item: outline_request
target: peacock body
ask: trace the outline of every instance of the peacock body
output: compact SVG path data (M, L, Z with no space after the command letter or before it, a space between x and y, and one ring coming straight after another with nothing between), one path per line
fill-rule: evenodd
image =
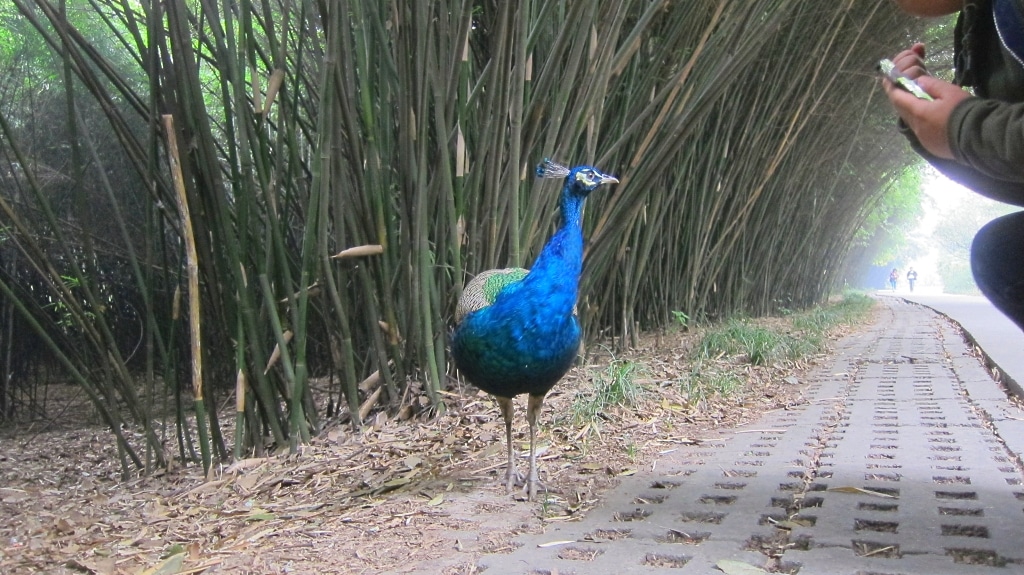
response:
M565 177L560 199L562 223L541 251L530 270L511 268L484 271L465 286L455 313L456 326L452 338L452 354L458 368L468 381L496 398L505 421L508 463L506 480L510 491L519 477L516 471L511 440L512 398L521 394L529 394L527 417L530 427L530 469L526 484L529 499L535 497L538 481L535 453L535 441L537 417L546 394L572 366L579 349L581 332L575 313L583 256L582 212L586 196L603 184L619 181L587 165L569 169L546 159L537 169L537 175L542 178Z

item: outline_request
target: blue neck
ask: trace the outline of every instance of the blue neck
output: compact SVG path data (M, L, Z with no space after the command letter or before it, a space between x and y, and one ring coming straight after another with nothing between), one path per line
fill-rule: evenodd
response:
M571 297L568 314L575 303L583 257L582 210L585 198L577 194L572 194L568 185L563 190L560 203L562 220L562 225L547 242L531 268L531 272L526 279L550 284L546 287Z

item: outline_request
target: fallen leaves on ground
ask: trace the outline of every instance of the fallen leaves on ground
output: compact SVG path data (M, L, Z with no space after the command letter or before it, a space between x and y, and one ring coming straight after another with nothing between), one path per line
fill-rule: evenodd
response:
M742 377L743 387L726 396L711 394L696 397L682 392L679 382L692 371L688 359L695 335L678 332L645 338L635 350L614 357L644 366L643 394L635 407L610 407L592 421L573 422L572 403L613 358L605 354L576 369L549 394L541 419L541 473L549 492L532 504L504 491L504 427L494 402L470 386L448 390L445 415L398 420L381 410L359 434L335 420L298 454L248 459L218 466L208 477L191 464L121 482L118 452L109 434L99 424L69 420L0 431L0 572L106 575L192 573L475 573L480 554L512 551L518 533L540 533L550 523L574 520L594 506L619 477L655 467L658 457L698 441L712 429L749 422L767 411L800 404L802 375L816 359L783 366L756 367L728 357L718 358L716 369L728 369ZM521 456L529 444L522 404L515 417L514 441ZM87 414L91 408L67 386L68 409Z

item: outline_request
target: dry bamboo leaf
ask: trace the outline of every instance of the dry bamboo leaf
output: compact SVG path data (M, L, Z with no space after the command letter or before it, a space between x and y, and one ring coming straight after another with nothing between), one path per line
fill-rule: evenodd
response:
M227 479L219 479L221 480L206 481L183 493L180 497L186 497L203 493L216 492L220 486L226 483Z
M411 478L407 477L401 477L399 478L392 479L383 483L383 487L392 488L396 488L405 485L409 484L411 482Z
M156 566L141 572L140 575L170 575L180 573L185 559L186 553L182 551L174 554L168 557Z
M400 421L407 421L413 418L415 414L415 411L412 405L407 404L401 407L397 416Z
M267 521L272 520L277 518L275 514L266 511L258 508L256 508L246 517L246 521Z
M265 374L269 373L270 369L274 366L281 356L280 344L276 344L268 361L265 370ZM283 334L283 338L286 344L290 342L294 334L291 330L286 330Z
M315 282L306 288L307 296L311 298L318 296L322 291L318 282ZM300 297L301 292L295 292L289 297L283 298L278 301L278 303L285 304L291 301L296 300Z
M717 561L715 566L728 575L767 575L768 572L751 564L734 560L725 559Z
M770 521L774 526L783 529L791 530L800 527L806 527L808 522L803 520L803 522L790 520L783 520L781 521Z
M116 566L116 560L113 558L98 558L96 559L73 559L65 564L69 567L92 574L101 575L105 575L117 573Z
M348 248L330 257L333 259L339 259L343 258L376 255L382 254L384 250L382 245L362 245L364 246L359 246Z
M236 413L240 413L244 412L245 406L245 396L246 378L244 370L239 369L236 376Z
M560 541L555 541L539 544L536 546L539 548L546 548L575 543L575 540L558 540Z
M269 112L283 82L285 76L284 69L278 68L272 72L270 77L266 95L266 101L262 109L262 113L265 118Z
M189 575L201 573L214 566L222 562L222 559L212 559L214 560L209 560L200 565L179 571L177 575Z
M468 158L468 153L466 149L466 144L464 135L461 129L461 122L456 125L457 134L456 141L456 168L455 177L463 177L467 174ZM459 238L463 238L463 236L460 232Z
M7 503L19 503L31 499L31 497L27 491L19 489L4 487L6 488L0 488L0 501Z
M257 541L270 534L276 533L278 531L277 527L272 527L258 532L255 534L246 538L246 542L252 543Z
M360 406L358 414L360 421L365 420L371 410L376 404L379 399L383 389L382 387L378 387Z
M396 345L400 343L401 339L400 333L398 332L397 328L393 328L387 323L383 321L378 321L378 324L381 329L388 337L389 343Z
M274 458L249 458L237 461L233 463L227 468L224 471L225 474L229 474L236 473L274 461Z
M437 495L427 502L427 506L437 506L441 504L444 500L444 493L442 492Z
M260 76L259 71L254 68L251 71L252 97L253 103L253 108L255 113L259 114L263 112L262 91L259 78Z
M361 382L357 386L360 391L364 393L368 393L379 385L381 380L380 370L376 370Z
M180 284L175 286L175 290L172 299L172 319L176 321L181 318L180 317L181 287Z
M239 477L235 482L235 485L239 488L248 493L251 492L259 481L259 475L255 473L251 473Z
M841 487L831 488L826 491L855 494L862 494L885 498L898 498L894 495L880 492L867 489L850 486L843 486Z

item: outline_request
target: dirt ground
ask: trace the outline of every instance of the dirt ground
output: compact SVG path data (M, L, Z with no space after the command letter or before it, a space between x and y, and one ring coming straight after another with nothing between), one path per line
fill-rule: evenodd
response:
M728 394L684 394L682 384L694 369L687 357L697 336L681 332L646 337L635 350L615 357L642 367L636 376L644 391L634 408L610 407L588 422L572 418L574 400L587 394L612 359L604 353L572 371L549 395L540 419L540 469L548 491L532 502L504 489L504 429L495 403L468 385L446 393L446 414L398 421L381 411L361 433L353 433L349 425L332 422L298 455L245 460L217 467L207 479L196 466L179 467L121 483L116 444L101 426L73 425L64 420L0 431L0 573L102 574L241 573L352 573L473 574L480 555L513 550L517 534L542 532L550 525L580 518L622 477L650 465L655 455L701 439L712 429L744 423L766 412L802 403L803 374L823 357L768 367L753 367L740 358L719 357L715 366L739 376L743 387ZM518 399L514 437L517 452L526 455L528 442L524 400Z

